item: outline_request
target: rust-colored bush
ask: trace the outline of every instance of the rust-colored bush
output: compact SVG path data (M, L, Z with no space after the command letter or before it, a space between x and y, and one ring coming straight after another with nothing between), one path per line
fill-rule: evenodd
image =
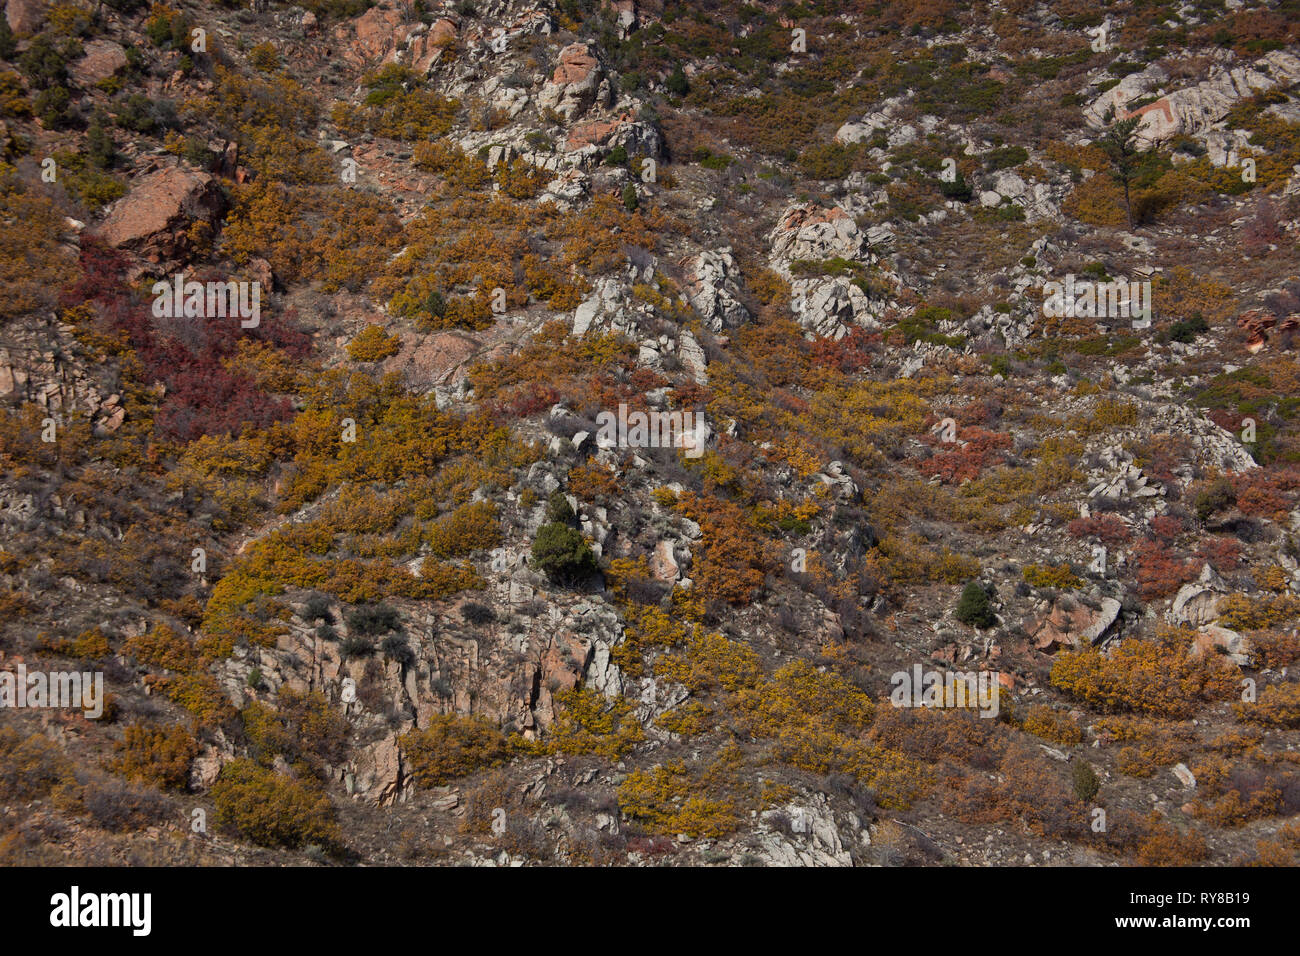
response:
M1236 690L1233 669L1215 654L1194 658L1187 653L1194 633L1166 628L1154 639L1127 639L1107 654L1092 648L1068 651L1058 656L1051 670L1052 684L1093 706L1107 710L1183 719L1195 714L1200 705L1211 701L1229 699Z
M184 726L154 727L137 723L126 727L124 739L117 745L117 756L109 765L111 769L133 780L162 788L183 789L188 786L190 765L199 750L198 742Z

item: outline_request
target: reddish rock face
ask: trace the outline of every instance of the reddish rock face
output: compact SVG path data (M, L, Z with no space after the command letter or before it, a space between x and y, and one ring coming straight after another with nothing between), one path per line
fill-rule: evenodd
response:
M557 85L580 84L592 76L599 67L598 60L590 52L586 44L576 43L564 48L560 54L560 61L551 81Z
M440 19L434 23L428 32L412 40L410 46L412 68L418 73L426 73L441 56L446 49L455 44L457 36L457 26L449 19Z
M214 222L224 209L224 197L212 177L206 174L173 167L145 176L126 197L116 203L99 229L99 236L111 246L131 248L156 263L180 255L187 246L186 231L194 220Z
M1175 120L1173 111L1168 100L1163 98L1130 112L1122 108L1117 111L1117 116L1120 120L1144 116L1149 113L1158 113L1169 124L1173 124Z
M390 5L381 5L373 7L354 20L338 25L333 32L333 37L341 46L342 56L355 65L365 65L385 57L405 42L416 25L406 22L406 18L401 11Z
M404 351L389 360L388 365L391 370L404 369L410 378L417 382L425 384L437 384L446 381L478 354L482 347L478 339L464 332L448 331L430 335L410 352Z
M537 103L540 109L554 109L569 122L573 121L599 100L601 106L609 107L613 103L608 84L602 82L603 71L598 60L585 43L575 43L564 48L559 54L559 63L551 79L538 96Z
M5 16L12 31L17 34L28 35L36 33L44 21L49 4L44 0L8 0L5 6Z
M119 44L109 41L91 40L84 44L85 55L69 66L69 72L76 83L82 86L89 86L109 77L127 65L127 58L124 48Z
M1269 333L1294 332L1300 328L1300 313L1293 313L1281 318L1268 309L1261 308L1247 311L1238 318L1236 325L1247 333L1247 348L1252 352L1259 352L1269 341Z
M1049 613L1041 619L1026 628L1038 649L1050 652L1060 647L1074 647L1079 643L1078 636L1092 624L1095 614L1088 608L1082 605L1077 605L1071 610L1067 610L1058 604L1053 606Z
M832 223L836 221L850 218L846 212L838 206L826 208L804 206L792 209L780 223L778 229L795 231L809 225L814 225L820 223Z
M633 115L629 113L609 120L595 120L575 125L570 131L566 143L566 149L571 150L576 150L588 145L599 145L605 141L624 124L633 121Z
M1189 655L1194 658L1212 654L1223 654L1242 666L1249 666L1253 661L1255 647L1248 637L1216 625L1208 625L1199 629L1189 650Z
M656 580L668 583L674 583L680 576L680 570L674 554L672 542L664 540L657 543L649 562L651 573Z
M439 46L444 46L453 42L457 35L457 27L451 20L443 18L434 23L429 32L429 40L432 45Z
M357 45L375 54L381 54L393 44L397 29L404 19L399 11L390 7L373 7L354 22L355 37Z

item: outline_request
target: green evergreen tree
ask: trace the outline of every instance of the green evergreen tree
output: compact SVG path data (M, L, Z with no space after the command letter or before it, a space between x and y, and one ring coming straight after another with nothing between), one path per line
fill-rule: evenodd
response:
M16 40L4 16L0 14L0 59L7 60L11 60L16 50Z
M579 583L597 572L595 556L587 542L577 530L563 523L553 522L543 525L539 530L531 549L533 565L557 582L567 584Z
M1123 187L1128 228L1132 230L1135 225L1131 206L1130 187L1136 173L1140 151L1135 140L1135 131L1141 120L1140 115L1113 122L1114 113L1113 108L1108 110L1105 118L1110 124L1097 143L1110 159L1112 166L1112 178Z
M88 127L86 149L88 158L94 166L100 169L109 169L114 165L116 158L116 153L113 139L104 126L102 118L97 116Z
M689 84L682 66L679 63L666 79L665 84L668 91L673 94L679 96L685 96L690 90Z
M1085 802L1089 801L1097 794L1100 784L1099 778L1089 762L1079 759L1072 763L1072 781L1075 794L1080 800Z
M987 628L996 623L997 618L993 611L988 593L978 581L971 581L965 586L955 612L956 618L963 623L976 628Z

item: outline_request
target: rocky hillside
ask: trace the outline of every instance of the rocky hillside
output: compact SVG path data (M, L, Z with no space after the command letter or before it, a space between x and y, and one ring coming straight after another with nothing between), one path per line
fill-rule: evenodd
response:
M0 853L0 863L585 865L1296 864L1300 859L1300 246L1300 3L1235 1L635 0L311 0L308 4L7 0L0 24ZM16 699L19 679L70 672L103 675L103 714Z

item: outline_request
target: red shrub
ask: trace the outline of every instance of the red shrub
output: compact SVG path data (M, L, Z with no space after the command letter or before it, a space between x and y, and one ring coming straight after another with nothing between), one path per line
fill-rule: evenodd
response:
M1237 569L1241 563L1241 545L1235 538L1223 536L1209 538L1202 542L1196 554L1202 561L1207 562L1218 572L1224 572Z
M863 329L855 327L839 340L822 337L815 339L810 348L811 364L815 367L826 367L835 369L844 374L853 373L869 365L872 361L874 349L881 343L883 336L879 333L870 333Z
M1153 518L1150 523L1151 531L1154 537L1164 544L1171 544L1184 530L1184 522L1180 519L1167 515L1160 515Z
M952 451L940 451L918 465L917 470L929 477L937 475L947 484L978 477L985 467L1001 459L1001 452L1010 448L1013 441L1009 435L988 431L977 426L969 426L958 432L958 438L966 443ZM934 436L927 436L930 441L934 441Z
M1289 511L1293 505L1296 490L1300 485L1300 473L1290 470L1260 469L1237 476L1234 482L1237 498L1237 507L1245 514L1260 517L1274 518Z
M1239 435L1242 429L1242 424L1246 416L1242 413L1226 409L1212 409L1207 412L1207 416L1216 424L1227 431Z
M1122 519L1114 515L1095 515L1087 518L1078 518L1068 523L1067 530L1071 535L1080 538L1093 538L1112 548L1131 539L1130 531Z
M548 409L561 399L560 392L552 386L540 383L531 382L519 386L512 390L508 397L498 400L493 416L496 421L506 423L533 415Z
M188 442L200 436L238 433L247 423L261 428L291 415L289 400L264 392L252 378L226 367L227 360L235 355L241 337L261 341L282 349L296 359L309 354L312 339L293 325L291 317L275 317L263 312L258 327L245 330L236 319L154 318L150 302L140 299L124 280L128 264L121 254L87 239L81 250L81 276L64 290L60 303L66 307L87 302L95 307L99 324L111 331L124 333L131 349L137 354L145 383L162 382L167 391L155 420L155 431L163 438ZM195 281L222 278L214 275L193 274Z
M1176 592L1181 585L1194 579L1198 569L1193 563L1178 557L1164 544L1151 540L1138 544L1134 552L1135 574L1141 598L1145 601L1166 597Z
M628 853L639 853L648 857L660 857L672 852L675 844L669 838L661 836L635 836L628 840L627 847Z

